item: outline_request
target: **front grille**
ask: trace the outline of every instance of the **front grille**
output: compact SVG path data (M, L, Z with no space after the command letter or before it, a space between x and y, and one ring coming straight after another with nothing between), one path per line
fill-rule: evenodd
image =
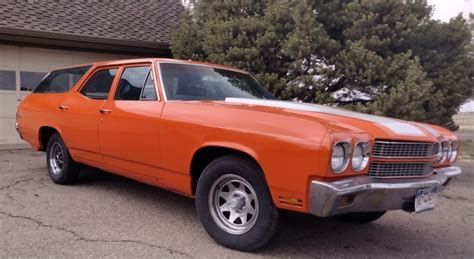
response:
M379 163L375 162L370 164L369 169L369 175L373 177L381 178L402 177L418 177L430 175L433 169L431 163Z
M439 147L438 143L431 143L409 142L404 142L382 141L376 141L372 153L374 157L383 157L388 158L392 157L397 158L403 157L406 158L416 158L431 157L437 154Z

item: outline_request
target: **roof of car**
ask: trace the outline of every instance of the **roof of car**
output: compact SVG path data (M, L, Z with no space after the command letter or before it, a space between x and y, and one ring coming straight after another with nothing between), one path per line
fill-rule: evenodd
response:
M58 68L58 69L65 69L78 67L89 66L94 66L98 67L107 66L119 65L134 64L150 62L167 63L186 64L193 65L197 65L222 69L231 70L244 73L248 73L248 72L235 67L204 62L188 60L171 59L165 58L138 58L136 59L127 59L119 60L103 61L93 62L95 63L79 64L77 65Z

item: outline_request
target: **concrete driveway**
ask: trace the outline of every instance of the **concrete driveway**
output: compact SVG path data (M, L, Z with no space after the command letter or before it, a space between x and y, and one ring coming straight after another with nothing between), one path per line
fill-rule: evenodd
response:
M389 213L375 223L367 225L358 225L341 222L335 219L320 219L312 216L288 213L283 215L279 232L269 247L257 253L242 253L224 248L216 244L206 233L199 223L194 206L194 200L163 190L89 168L83 168L80 182L71 186L61 186L51 183L46 170L44 153L23 150L19 151L0 151L0 257L43 257L47 256L62 257L101 257L105 256L124 257L214 257L359 257L474 257L474 180L473 163L463 162L464 174L456 179L448 190L439 196L437 207L434 211L416 215L398 211Z

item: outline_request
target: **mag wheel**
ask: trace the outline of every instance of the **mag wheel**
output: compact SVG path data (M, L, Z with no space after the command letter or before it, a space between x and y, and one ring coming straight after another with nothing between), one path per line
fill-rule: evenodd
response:
M78 168L77 164L73 161L69 154L69 152L62 139L58 133L54 133L49 139L46 151L46 158L47 166L50 177L55 183L60 184L69 184L73 182L77 179L78 173Z
M224 156L210 163L205 169L198 182L196 194L196 204L199 217L205 229L214 240L226 247L243 251L254 251L266 245L271 239L275 232L278 221L278 210L274 205L262 173L257 165L247 159L237 156Z
M258 199L255 191L250 184L243 178L237 175L227 174L216 179L211 187L209 194L209 208L212 218L220 228L226 232L233 234L242 234L252 229L258 217L259 207Z

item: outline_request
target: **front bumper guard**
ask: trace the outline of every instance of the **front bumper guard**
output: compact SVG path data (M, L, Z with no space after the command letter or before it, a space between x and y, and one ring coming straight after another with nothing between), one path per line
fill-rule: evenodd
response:
M423 188L438 187L438 191L442 190L449 182L454 177L461 174L461 168L454 166L435 169L432 175L422 178L409 178L389 179L375 178L368 176L358 176L347 179L332 182L312 181L310 188L310 213L320 217L324 217L353 212L364 212L394 210L402 209L406 211L414 211L414 198L417 190Z

